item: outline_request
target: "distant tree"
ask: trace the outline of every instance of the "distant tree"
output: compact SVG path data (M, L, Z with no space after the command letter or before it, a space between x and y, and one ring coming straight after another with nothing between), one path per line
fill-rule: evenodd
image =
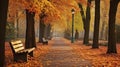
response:
M7 16L8 6L9 0L0 0L0 67L4 67L5 55L5 38L6 26L6 21L7 23L6 19L7 21Z
M34 12L30 12L30 11L26 9L26 34L25 45L26 43L25 47L28 48L36 47L35 34L34 23L35 25L34 19L35 13Z
M20 11L23 10L23 7L20 5L24 4L19 1L21 0L10 0L9 2L8 15L8 20L7 18L8 22L13 22L14 24L14 26L16 30L16 35L15 33L16 36L14 37L19 37L19 26L18 28L19 24L19 20L22 16L23 18L23 13L25 13ZM20 14L20 12L21 12L21 13Z
M46 38L49 39L51 39L51 24L47 24L46 34Z
M16 22L14 23L16 26L16 37L19 37L19 26L18 28L19 24L18 12L16 12Z
M6 36L6 41L8 41L12 39L16 39L15 38L16 31L15 33L16 30L13 23L9 22L7 22L6 27L6 34L5 38Z
M100 18L100 0L95 0L95 14L94 27L94 32L93 36L94 34L93 39L93 43L92 48L99 48L98 42L99 38L99 30Z
M77 41L79 38L79 33L77 29L75 32L75 40Z
M116 15L118 4L120 0L110 0L110 4L109 15L109 25L108 30L109 28L108 35L108 46L107 53L117 53L116 46L116 34L115 27Z
M42 43L42 39L45 35L45 27L46 25L44 24L57 20L55 19L59 19L60 15L59 17L59 12L57 8L55 7L51 1L52 0L42 0L43 2L42 3L42 7L40 11L41 11L39 15L39 42Z
M64 32L64 37L67 39L71 39L71 36L70 38L71 34L69 33L71 33L70 29L66 29Z
M101 27L100 34L100 38L98 39L105 40L107 39L105 39L107 32L104 32L107 30L105 29L109 30L106 28L107 26L107 19L106 21L107 17L107 12L108 8L107 10L105 6L109 6L105 4L107 3L104 1L106 0L102 1L101 5L102 3L101 8L100 12L101 10L100 14L101 12L100 16L101 15L100 17L101 21L101 25L100 29Z

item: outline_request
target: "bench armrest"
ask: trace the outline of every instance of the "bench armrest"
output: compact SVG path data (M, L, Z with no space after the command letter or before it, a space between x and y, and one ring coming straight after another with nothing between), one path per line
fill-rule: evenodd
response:
M17 53L28 53L28 51L20 50L22 51L16 52Z
M35 47L27 49L23 50L26 51L29 53L33 51L34 49L35 51Z

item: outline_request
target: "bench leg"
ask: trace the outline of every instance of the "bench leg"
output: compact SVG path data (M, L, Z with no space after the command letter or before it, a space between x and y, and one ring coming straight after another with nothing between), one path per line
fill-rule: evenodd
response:
M33 51L29 53L28 53L32 58L33 56Z
M43 45L48 45L48 41L44 41L46 42L43 42Z
M14 61L18 62L16 61L22 61L27 62L27 53L24 53L20 54L15 54L14 57Z

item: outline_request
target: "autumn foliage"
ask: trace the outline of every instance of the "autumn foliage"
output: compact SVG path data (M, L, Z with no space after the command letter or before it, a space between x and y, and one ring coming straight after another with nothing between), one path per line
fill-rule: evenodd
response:
M118 43L117 46L118 54L106 54L107 48L106 46L100 46L100 48L98 49L91 49L91 46L86 46L81 44L81 42L77 43L79 42L77 42L72 46L77 55L81 56L86 59L91 61L94 67L119 67L120 65L119 61L120 63L120 48L119 50L120 46Z
M67 23L65 22L71 22L71 9L75 9L75 15L81 14L79 12L81 11L78 6L78 3L82 4L84 10L86 11L86 7L85 9L84 7L88 6L93 9L94 9L94 4L91 4L86 1L88 0L58 0L60 1L56 0L9 0L9 4L8 17L8 22L14 22L16 18L18 19L20 17L25 17L25 12L26 8L29 12L33 13L34 11L35 15L35 19L37 20L41 20L40 16L43 14L46 16L43 18L42 18L46 24L49 23L52 25L56 25L55 28L56 29L60 26L61 26L61 30L63 30L67 27ZM75 55L79 55L88 60L90 60L95 67L115 67L120 66L119 60L120 58L119 51L120 53L119 47L120 47L118 44L117 46L118 50L118 54L114 54L108 55L110 54L105 54L107 49L105 46L100 46L100 48L98 49L90 49L90 47L88 46L84 46L80 44L78 45L75 44L75 46L72 46L77 54ZM32 65L32 60L36 61L34 63L33 61L34 65L42 65L41 63L37 63L39 57L38 56L37 54L42 55L40 52L46 53L48 51L48 47L36 46L38 47L35 51L35 55L38 57L32 58L30 58L30 65ZM106 18L101 18L101 20L106 19L106 30L107 28L109 7L110 3L109 5L110 0L101 0L104 2L104 6L102 5L101 7L105 9L105 10L104 14ZM12 66L11 63L11 61L12 59L8 57L12 57L8 54L12 54L8 51L10 50L8 46L6 46L7 49L6 54L6 58L7 58L6 62L9 62L5 64L8 65ZM120 9L118 9L117 18L117 19L116 23L119 24L120 22L119 17L120 19ZM25 64L25 66L29 65L29 63L24 63L23 62L23 66ZM12 62L12 63L16 65L14 66L21 65L19 64ZM92 29L92 24L94 24L92 21L91 26ZM22 11L20 14L19 11ZM81 23L80 25L78 25L80 28ZM81 17L82 16L78 17L81 18ZM68 26L69 28L71 27L69 26ZM94 1L96 0L91 0ZM93 12L92 14L94 15ZM102 13L101 15L103 15ZM79 20L78 22L80 22ZM93 17L92 18L93 20ZM52 23L53 22L55 23Z

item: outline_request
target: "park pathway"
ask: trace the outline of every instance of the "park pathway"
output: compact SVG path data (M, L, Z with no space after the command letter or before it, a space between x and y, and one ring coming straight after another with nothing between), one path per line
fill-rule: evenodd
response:
M80 57L74 53L72 47L67 44L63 38L54 38L53 40L54 42L50 49L50 50L45 56L42 60L43 64L43 67L92 67L89 61L84 59Z

